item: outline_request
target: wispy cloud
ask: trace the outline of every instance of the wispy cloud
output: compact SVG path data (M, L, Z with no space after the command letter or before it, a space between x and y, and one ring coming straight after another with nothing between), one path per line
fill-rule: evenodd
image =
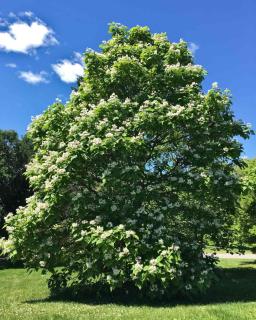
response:
M17 18L17 15L13 12L9 12L8 17L13 18Z
M14 63L8 63L4 65L7 67L11 68L15 68L18 66Z
M79 62L83 65L84 65L83 56L81 53L75 51L74 54L74 61L78 61Z
M82 60L82 56L79 52L74 52L74 59L70 60L66 59L62 60L58 63L57 64L53 64L52 67L53 69L63 82L69 83L73 83L77 81L78 77L82 76L84 72L84 68Z
M11 52L15 52L27 54L32 51L42 46L54 45L58 43L57 39L54 36L53 30L49 27L42 21L38 18L34 16L32 12L26 10L26 12L18 14L24 18L22 19L18 18L18 16L13 13L9 13L9 18L13 18L17 20L7 25L7 30L0 32L0 50Z
M196 52L199 48L200 47L196 44L192 42L190 42L188 48L192 53L194 56Z
M19 78L20 78L30 84L48 83L49 82L47 78L47 73L44 71L42 71L38 73L34 73L31 71L21 71L19 74Z
M29 11L25 11L20 14L28 17L32 17L34 15L33 12Z

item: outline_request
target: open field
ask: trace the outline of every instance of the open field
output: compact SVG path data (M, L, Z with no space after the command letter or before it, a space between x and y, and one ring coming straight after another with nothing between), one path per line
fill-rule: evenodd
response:
M235 319L254 320L256 313L256 261L241 259L222 259L220 263L221 269L220 275L221 279L206 295L195 302L178 302L174 304L164 305L150 305L107 303L98 304L48 300L48 291L45 280L45 276L42 276L38 273L27 274L24 269L4 269L0 270L0 281L1 285L0 296L0 320L28 320L77 320L88 319L92 320L111 319L133 320L138 319L185 320L189 319L206 320L226 320Z

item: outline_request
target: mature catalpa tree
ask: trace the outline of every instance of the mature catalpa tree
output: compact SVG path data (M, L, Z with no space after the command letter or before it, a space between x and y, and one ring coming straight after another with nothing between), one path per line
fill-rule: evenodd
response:
M236 195L241 190L233 167L240 164L241 144L236 140L236 136L249 137L250 129L240 121L235 120L231 107L230 95L227 91L222 92L215 83L207 93L202 92L201 84L206 72L201 66L193 64L192 56L185 42L171 43L164 34L151 34L147 27L135 27L130 29L118 24L110 24L111 39L101 45L101 52L87 51L85 55L85 75L65 106L57 101L31 124L29 134L37 151L26 172L35 194L27 200L27 205L19 210L17 215L8 217L7 224L10 235L4 250L16 258L24 260L26 267L34 269L40 268L53 274L48 282L54 294L68 288L84 289L89 288L130 291L135 289L145 295L158 296L174 292L191 293L208 287L212 279L215 259L204 254L205 244L210 240L218 247L227 248L230 244L229 226L232 222Z

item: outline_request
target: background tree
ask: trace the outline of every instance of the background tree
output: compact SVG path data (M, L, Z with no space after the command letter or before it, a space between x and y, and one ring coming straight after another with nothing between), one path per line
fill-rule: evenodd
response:
M0 235L6 235L6 232L3 230L4 218L9 212L13 212L20 206L25 204L25 200L30 194L28 182L24 176L25 166L29 161L32 151L32 146L27 137L26 136L20 139L15 131L11 130L0 130Z
M10 215L6 221L11 237L4 243L5 251L13 257L23 259L28 268L40 268L53 274L48 282L53 294L69 288L75 291L95 289L98 293L102 290L138 291L146 296L159 297L164 294L191 293L205 289L211 283L216 258L203 255L209 239L218 247L229 248L232 236L229 228L233 223L236 201L240 186L235 170L242 162L240 158L242 146L234 137L248 138L251 130L240 121L236 120L232 111L229 92L220 90L216 83L206 94L202 90L201 83L206 73L201 66L193 64L192 56L185 42L171 43L164 34L151 34L147 27L135 27L130 29L118 24L110 24L112 38L101 45L102 52L87 51L85 58L86 69L84 77L66 105L56 102L31 124L29 133L36 151L27 171L34 194L16 216Z
M256 245L256 159L247 159L245 162L245 167L241 168L238 172L242 180L243 186L243 191L241 194L240 201L238 209L238 226L242 239L243 244Z

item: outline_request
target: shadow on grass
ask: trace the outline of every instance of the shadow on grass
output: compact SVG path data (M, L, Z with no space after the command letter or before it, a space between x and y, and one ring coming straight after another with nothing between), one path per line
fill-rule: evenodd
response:
M242 261L241 260L240 265L256 265L256 260L252 260L254 261Z
M129 295L121 297L105 297L104 299L89 295L74 299L67 297L56 299L57 298L35 299L24 302L33 304L38 303L54 303L58 302L75 303L84 303L94 305L102 305L112 303L127 306L142 306L163 307L167 307L183 305L202 305L233 302L249 302L256 301L256 269L250 268L231 268L229 269L219 269L218 272L219 281L214 284L205 294L188 299L189 298L179 298L157 301L154 302L139 298L133 295Z
M20 261L18 261L14 263L9 260L10 259L0 257L0 270L9 269L14 269L23 268L23 263Z
M256 301L256 269L242 267L244 268L235 268L223 269L219 270L219 281L212 286L207 292L198 299L198 303L208 304L213 303L238 302L245 302Z

